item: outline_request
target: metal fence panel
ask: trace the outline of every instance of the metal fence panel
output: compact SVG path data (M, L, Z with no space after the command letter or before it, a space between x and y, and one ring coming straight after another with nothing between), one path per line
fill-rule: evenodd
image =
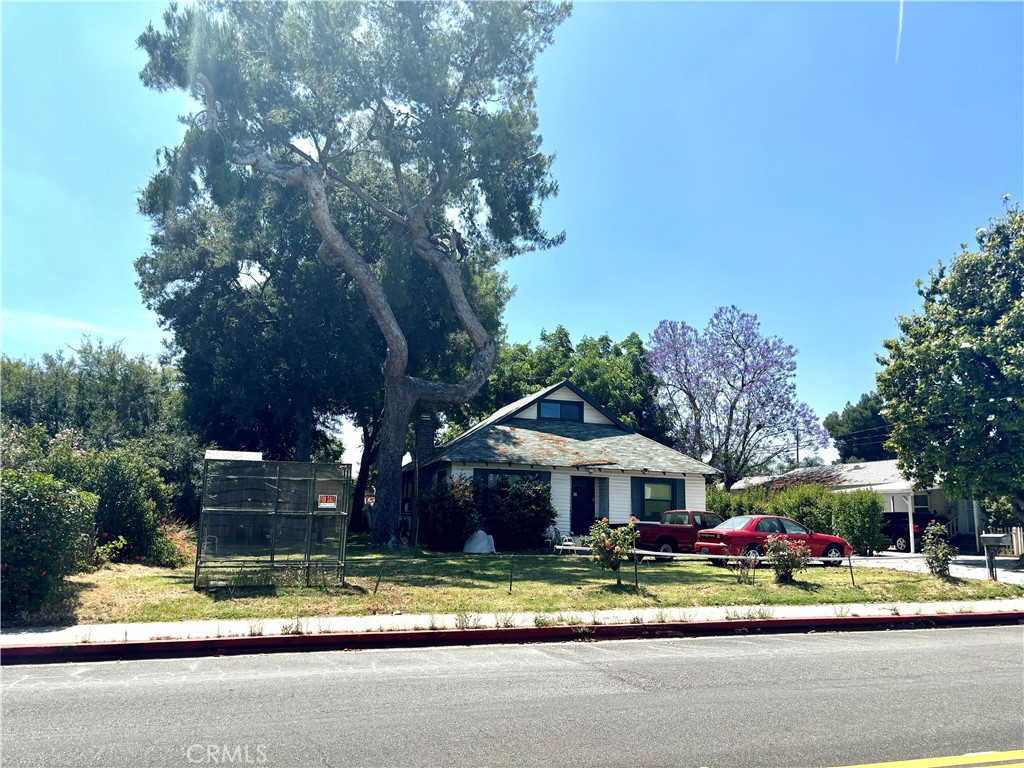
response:
M215 580L250 584L276 582L279 569L304 570L306 584L310 583L312 569L344 579L344 562L352 484L350 465L208 459L204 462L203 501L200 519L194 587L200 589L215 585Z

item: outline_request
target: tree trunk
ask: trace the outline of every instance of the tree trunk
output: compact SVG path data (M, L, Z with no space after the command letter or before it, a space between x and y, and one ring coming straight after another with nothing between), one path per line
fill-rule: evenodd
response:
M372 531L372 546L394 550L400 548L399 529L401 509L402 474L401 467L405 448L409 422L416 400L408 391L405 379L386 383L385 400L377 462L377 482Z
M363 447L360 460L360 465L355 482L352 501L350 531L361 531L368 530L363 521L363 510L369 478L370 469L376 461L377 451L377 434L379 430L379 424L375 423L373 427L369 429L364 425L362 429L363 437Z

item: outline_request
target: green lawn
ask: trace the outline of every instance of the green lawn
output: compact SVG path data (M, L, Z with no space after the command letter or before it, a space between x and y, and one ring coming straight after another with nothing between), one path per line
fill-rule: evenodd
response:
M513 556L401 554L392 556L357 547L350 548L346 587L223 588L201 594L192 590L192 568L177 571L122 563L71 578L62 597L36 616L14 619L20 623L43 624L143 622L212 619L224 620L384 614L501 613L537 612L551 614L609 609L953 601L1024 597L1024 587L973 580L943 580L929 575L874 568L855 569L856 586L851 586L849 569L814 566L797 574L794 585L775 585L770 568L757 569L755 585L739 584L733 572L701 561L645 562L639 566L639 592L634 588L632 566L623 572L623 587L615 586L615 576L584 557L531 554ZM376 595L373 590L382 564L384 568ZM509 593L510 562L514 586Z

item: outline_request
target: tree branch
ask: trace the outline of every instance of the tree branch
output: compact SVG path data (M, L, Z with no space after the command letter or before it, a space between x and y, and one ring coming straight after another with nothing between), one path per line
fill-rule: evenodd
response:
M323 170L327 177L341 184L351 191L357 198L373 211L404 227L408 227L408 221L405 217L386 206L371 195L359 184L347 176L324 164L317 162L307 153L292 144L288 144L289 150L302 157L311 164Z

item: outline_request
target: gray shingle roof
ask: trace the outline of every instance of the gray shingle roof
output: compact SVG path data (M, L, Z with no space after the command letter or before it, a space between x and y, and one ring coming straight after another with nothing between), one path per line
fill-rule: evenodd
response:
M654 472L716 474L717 470L703 463L617 425L605 425L565 421L507 418L500 423L492 416L487 425L481 424L440 449L432 461L479 462L556 467L591 466L628 472L639 472L644 469ZM501 410L512 414L520 408Z
M896 459L879 461L832 465L796 469L777 477L753 477L744 479L733 486L733 490L762 486L768 486L775 489L806 483L820 483L828 487L847 489L895 484L909 484L908 480L898 469Z

